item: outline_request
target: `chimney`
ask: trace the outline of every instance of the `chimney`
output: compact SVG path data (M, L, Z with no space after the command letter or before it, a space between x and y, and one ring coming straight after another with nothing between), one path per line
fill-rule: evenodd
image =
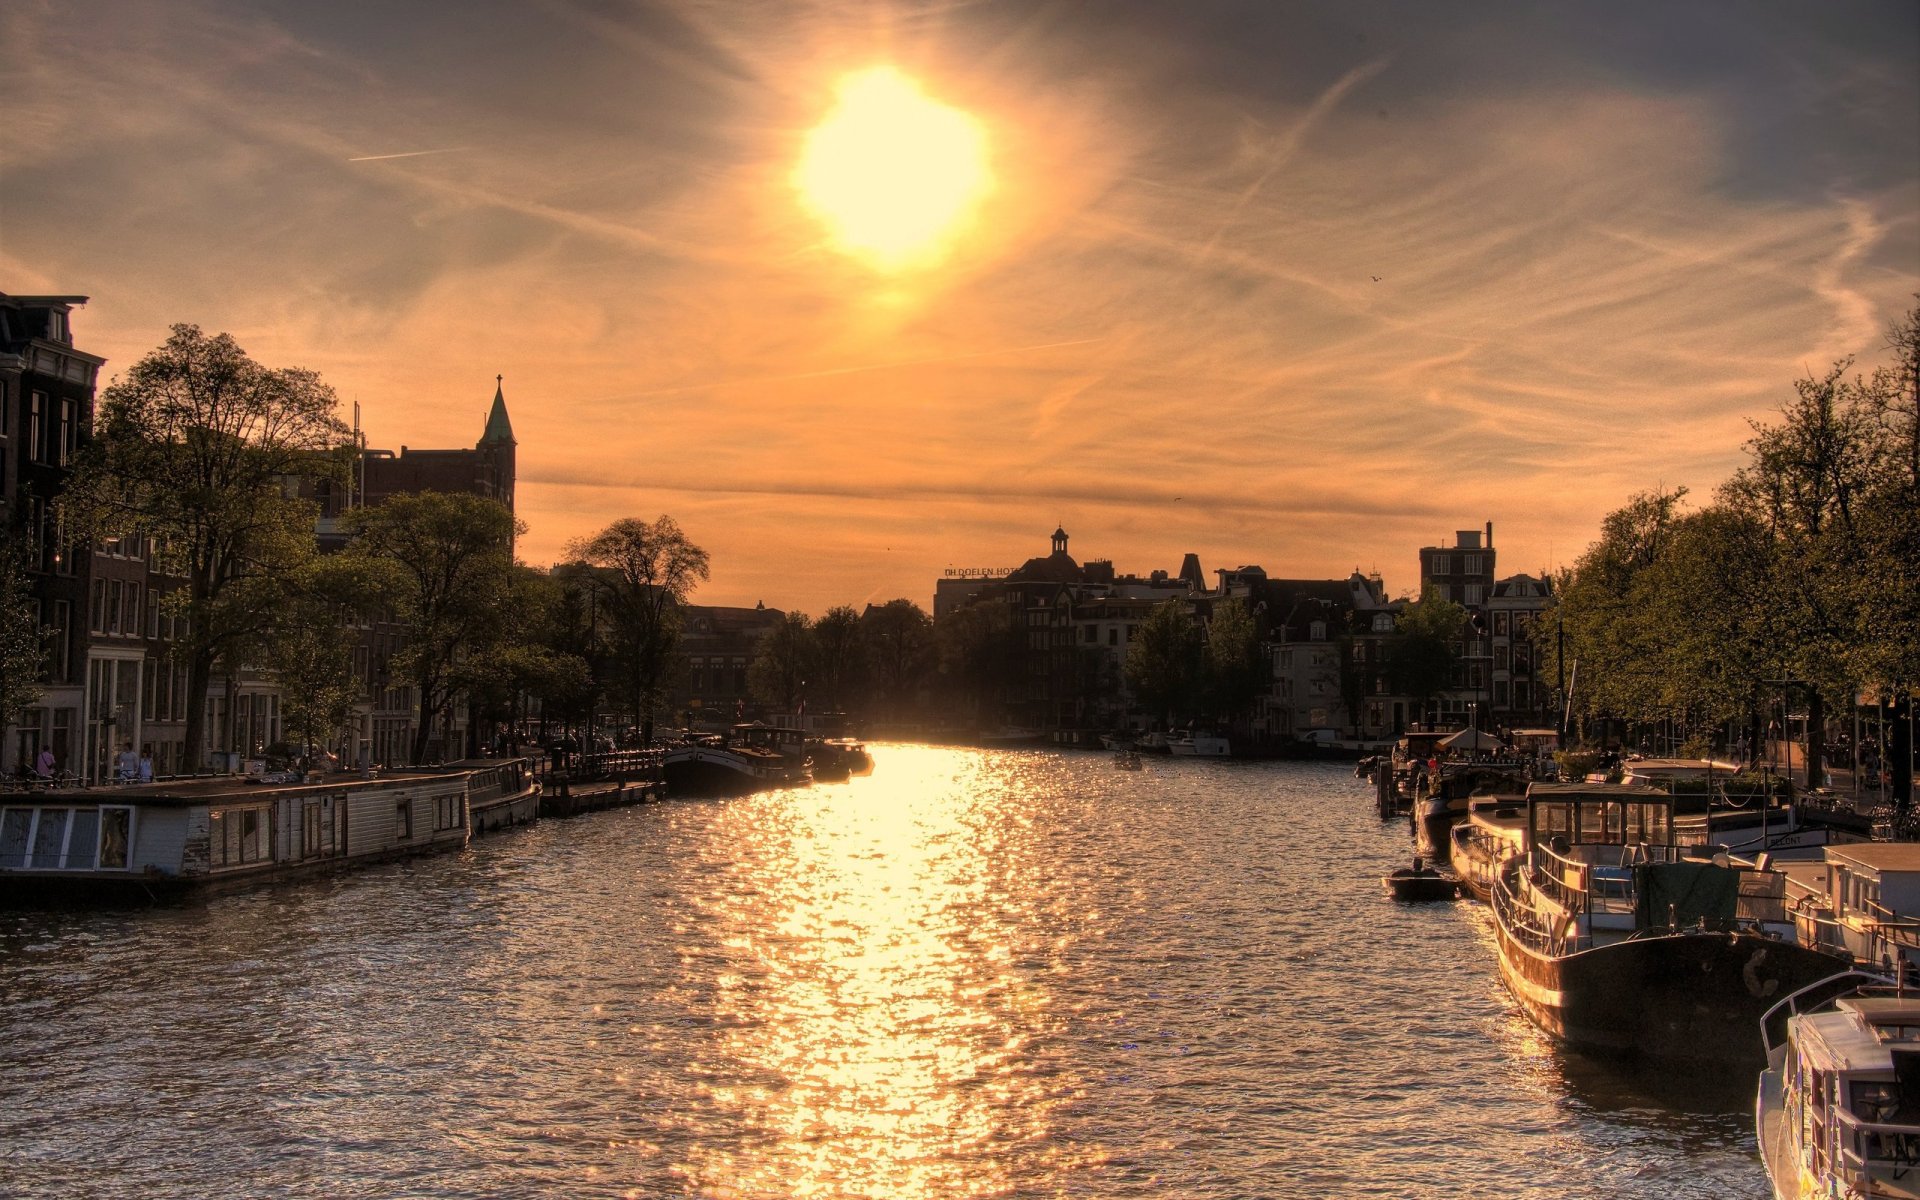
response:
M1489 519L1485 526L1485 544L1488 549L1493 548L1493 524Z

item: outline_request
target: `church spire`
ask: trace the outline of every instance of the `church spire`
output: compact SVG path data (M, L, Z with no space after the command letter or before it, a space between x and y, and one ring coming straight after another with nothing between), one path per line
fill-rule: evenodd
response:
M503 376L496 375L496 392L479 445L500 444L517 444L512 429L503 395Z

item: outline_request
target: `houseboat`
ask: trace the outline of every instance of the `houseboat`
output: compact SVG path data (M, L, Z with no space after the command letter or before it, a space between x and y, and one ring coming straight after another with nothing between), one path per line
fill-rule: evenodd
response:
M1408 816L1416 853L1431 861L1445 861L1449 858L1452 830L1468 817L1471 802L1477 799L1508 798L1514 803L1522 805L1529 782L1519 766L1466 762L1444 762L1438 778L1428 779L1428 791L1411 805Z
M1198 757L1229 757L1231 750L1229 739L1211 731L1182 730L1170 735L1167 740L1168 752L1175 756Z
M662 761L667 795L676 797L744 795L759 791L808 785L813 780L803 752L794 744L785 742L791 732L760 723L737 724L725 740L715 736L699 737L666 749Z
M454 764L453 770L466 772L468 777L468 810L470 831L474 834L531 823L540 816L541 786L535 781L530 761L522 758Z
M1851 972L1839 978L1850 986L1836 998L1829 980L1783 1000L1763 1023L1768 1063L1760 1078L1755 1113L1757 1138L1776 1200L1869 1200L1874 1197L1920 1200L1920 995L1901 991L1894 981ZM1784 1037L1774 1039L1776 1014L1783 1014ZM1810 993L1824 1004L1802 1005Z
M1883 971L1920 972L1920 843L1860 842L1825 846L1822 861L1785 864L1793 876L1789 894L1798 893L1792 908L1798 939Z
M388 860L459 849L469 841L476 784L484 812L512 812L535 787L520 760L478 767L409 772L373 778L342 774L315 781L269 784L238 777L214 777L131 786L0 793L0 897L15 903L50 903L89 898L147 900L228 890Z
M1521 1007L1543 1030L1575 1048L1675 1060L1756 1065L1763 1056L1758 1021L1775 1000L1846 968L1850 961L1828 951L1798 943L1786 902L1786 876L1766 862L1738 860L1708 847L1686 847L1675 841L1672 795L1651 788L1598 784L1536 784L1529 788L1522 849L1502 867L1491 891L1503 978Z
M1467 819L1454 825L1449 832L1449 861L1455 876L1468 894L1483 903L1491 904L1494 887L1507 863L1524 851L1527 820L1525 796L1488 796L1469 800Z

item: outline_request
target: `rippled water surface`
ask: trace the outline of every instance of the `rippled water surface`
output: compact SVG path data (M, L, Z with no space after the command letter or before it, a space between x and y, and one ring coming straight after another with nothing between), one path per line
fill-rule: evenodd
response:
M1103 755L878 746L876 774L844 784L726 801L677 801L496 834L452 855L172 909L121 913L0 914L0 1193L73 1196L1208 1197L1303 1196L1764 1197L1742 1080L1675 1081L1568 1058L1535 1034L1501 990L1486 913L1466 905L1401 908L1384 900L1378 878L1406 857L1406 828L1374 820L1367 788L1340 764L1149 762L1141 773L1115 771Z

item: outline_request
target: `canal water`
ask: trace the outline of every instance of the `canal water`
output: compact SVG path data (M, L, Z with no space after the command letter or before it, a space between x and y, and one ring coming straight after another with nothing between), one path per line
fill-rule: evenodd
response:
M1676 1078L1572 1059L1538 1036L1502 992L1486 912L1467 905L1396 907L1378 879L1408 857L1405 826L1374 819L1369 788L1339 764L1150 761L1136 774L1089 753L991 752L883 744L874 774L848 783L726 801L674 801L489 836L462 853L167 910L0 915L0 1191L10 1196L1195 1197L1764 1197L1743 1079Z

